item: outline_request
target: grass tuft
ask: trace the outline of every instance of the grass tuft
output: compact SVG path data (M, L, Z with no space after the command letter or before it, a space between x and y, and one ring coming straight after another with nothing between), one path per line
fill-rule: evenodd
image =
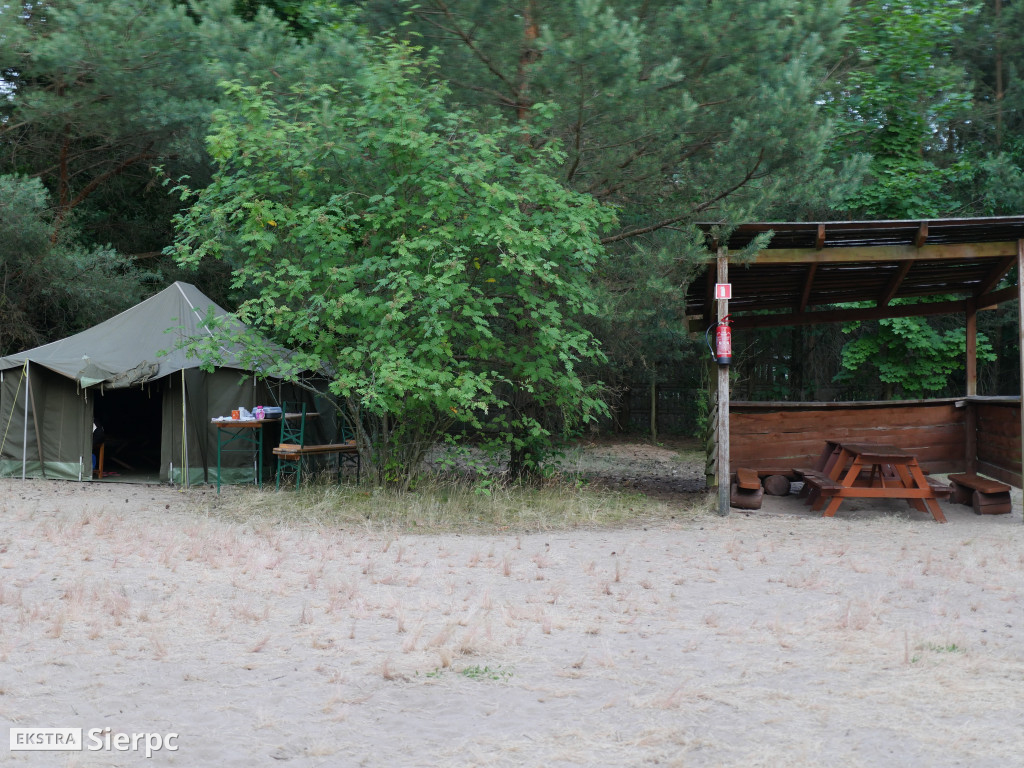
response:
M515 485L491 487L489 494L481 494L474 485L459 481L429 480L411 492L352 485L307 484L298 490L275 491L240 488L212 500L206 510L209 515L256 526L267 524L302 524L346 528L357 527L384 534L463 532L530 532L628 526L671 520L682 521L704 514L708 507L705 494L695 494L692 501L683 509L633 493L582 488L568 483L552 483L539 488Z

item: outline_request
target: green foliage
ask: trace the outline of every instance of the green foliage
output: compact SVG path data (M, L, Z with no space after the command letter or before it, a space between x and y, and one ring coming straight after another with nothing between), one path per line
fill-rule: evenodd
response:
M839 47L844 4L772 0L750 3L665 0L532 0L527 4L505 0L426 0L414 3L408 34L421 34L439 47L442 73L452 85L456 99L474 108L475 119L514 124L531 118L538 103L556 103L561 107L550 122L525 127L534 143L558 139L566 151L559 170L568 185L617 206L620 226L603 238L613 257L601 267L597 288L602 315L590 326L610 359L596 374L616 388L654 376L660 381L692 381L705 353L689 339L680 297L698 265L709 257L706 241L691 225L697 221L722 221L724 230L738 221L798 217L830 208L850 193L865 164L861 157L827 159L825 149L832 129L817 102L831 52ZM384 12L393 2L367 2L381 24L395 21Z
M980 203L981 212L987 215L1017 215L1024 210L1024 135L1012 142L1008 142L1000 152L991 154L981 163L980 188L977 193Z
M304 371L325 371L356 432L361 452L383 481L409 484L425 451L454 423L471 432L487 432L492 442L539 460L556 429L543 416L554 409L563 429L584 423L603 411L600 386L581 377L581 364L601 360L601 351L580 320L596 311L588 281L603 256L598 237L615 216L591 198L565 189L551 174L563 157L553 145L532 148L519 128L476 129L469 116L446 104L447 89L439 82L422 83L424 68L410 46L372 39L364 44L358 73L331 86L301 86L282 93L232 82L225 86L233 106L217 111L208 145L216 170L206 189L177 188L192 207L176 221L180 235L174 253L184 265L222 258L234 266L234 286L250 296L239 308L239 317L298 353L268 372L294 379Z
M842 370L835 379L847 384L866 375L882 382L882 397L923 397L941 393L948 388L952 373L963 369L966 349L966 332L963 326L939 331L923 318L909 317L880 320L874 329L871 324L854 323L843 328L847 334L858 334L842 348ZM979 361L995 362L996 356L989 340L979 332L977 339L977 356Z
M916 0L896 5L884 0L863 0L852 4L849 17L848 54L855 64L839 75L826 99L837 120L838 135L831 148L835 156L858 151L871 153L870 181L848 199L842 207L866 218L932 218L948 216L962 204L955 192L969 183L976 169L966 157L943 154L951 125L970 111L971 95L963 64L951 58L956 36L977 9L951 0Z
M75 244L72 231L56 242L51 239L52 216L46 191L38 179L0 176L0 326L0 355L15 352L82 330L141 299L145 276L110 248L85 248Z
M561 170L568 184L621 208L620 228L606 237L607 243L638 242L651 254L664 247L680 256L673 232L694 220L738 221L822 208L843 198L853 175L843 168L847 161L826 162L824 152L830 129L817 103L831 52L840 45L843 2L804 3L797 0L764 0L754 4L697 0L532 0L527 4L505 0L427 0L407 3L412 13L406 34L423 36L439 47L444 76L453 84L456 99L476 109L479 118L515 122L529 118L536 103L556 103L562 108L542 132L530 126L532 141L561 140L567 152ZM366 18L394 24L388 0L367 1Z
M460 672L466 678L478 680L485 680L504 681L512 677L514 673L511 669L505 668L500 665L494 667L486 666L475 665L465 668Z
M266 12L248 21L235 14L231 0L208 0L194 4L140 0L63 0L59 2L0 6L0 85L7 98L0 100L0 172L38 176L50 192L55 232L74 214L78 231L92 243L110 243L125 253L144 253L150 257L169 243L174 205L155 182L152 166L163 165L176 175L205 179L207 161L203 143L211 113L222 95L216 83L227 76L254 82L295 77L314 67L328 78L346 64L344 28L327 28L328 43L318 37L300 43L285 24Z

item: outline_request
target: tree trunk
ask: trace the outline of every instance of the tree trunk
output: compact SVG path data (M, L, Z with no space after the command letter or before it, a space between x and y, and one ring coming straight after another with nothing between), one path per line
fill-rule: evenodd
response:
M532 103L529 95L530 87L530 66L540 58L540 53L537 47L537 40L539 36L539 28L537 20L536 5L534 0L525 0L523 11L524 30L522 47L520 53L517 71L517 81L515 98L517 119L522 122L528 118Z
M650 429L652 442L656 442L658 438L657 423L657 385L656 368L653 368L651 373L650 394Z

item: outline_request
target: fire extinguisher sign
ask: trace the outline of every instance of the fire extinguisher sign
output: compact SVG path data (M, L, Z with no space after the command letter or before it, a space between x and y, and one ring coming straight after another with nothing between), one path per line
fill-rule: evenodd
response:
M732 287L731 283L715 283L715 298L718 300L728 300L732 299Z

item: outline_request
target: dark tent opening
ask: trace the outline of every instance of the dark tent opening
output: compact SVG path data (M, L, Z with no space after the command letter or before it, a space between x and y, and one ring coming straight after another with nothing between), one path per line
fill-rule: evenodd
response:
M163 397L164 387L157 382L140 388L132 388L108 390L94 396L93 412L95 423L102 427L104 436L104 476L111 477L121 476L138 480L150 479L156 480L160 471Z

